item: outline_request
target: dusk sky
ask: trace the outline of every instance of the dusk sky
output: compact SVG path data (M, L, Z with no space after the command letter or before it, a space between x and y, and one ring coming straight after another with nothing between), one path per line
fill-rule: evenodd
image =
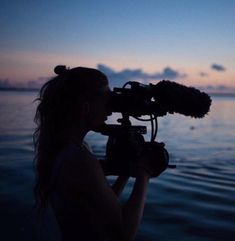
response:
M89 0L80 1L76 0L69 1L53 0L18 0L7 1L3 0L1 4L0 13L0 27L1 31L0 46L0 84L19 83L32 84L41 83L53 74L53 68L58 64L64 64L69 67L84 66L98 68L107 74L123 81L129 78L150 81L158 81L165 78L189 85L222 86L235 87L235 0L120 0L116 1L106 0L93 1Z

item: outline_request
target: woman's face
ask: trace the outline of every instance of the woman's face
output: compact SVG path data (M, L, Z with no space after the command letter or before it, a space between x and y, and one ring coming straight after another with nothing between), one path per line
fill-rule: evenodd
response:
M98 126L102 124L106 121L108 116L112 114L111 110L109 110L109 103L111 96L111 91L108 85L105 85L105 86L101 88L97 94L97 96L96 94L90 102L89 100L89 113L88 117L91 129Z

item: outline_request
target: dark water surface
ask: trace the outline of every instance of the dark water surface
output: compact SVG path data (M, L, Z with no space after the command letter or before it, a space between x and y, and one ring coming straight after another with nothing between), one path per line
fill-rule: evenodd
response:
M177 165L176 169L166 171L159 177L151 180L144 215L138 235L137 240L153 241L157 240L166 241L178 240L183 241L209 241L235 240L235 97L213 97L213 102L210 114L202 119L194 119L176 114L167 116L159 119L159 129L157 139L164 142L170 155L170 162ZM36 221L32 211L33 203L33 195L32 190L34 178L32 167L33 152L32 135L34 126L33 119L36 105L32 103L37 94L33 92L8 92L0 91L0 241L19 240L58 240L58 230L53 215L48 214L48 218L43 222ZM93 150L99 157L104 155L106 138L99 134L91 133L86 137ZM123 195L123 199L127 198L133 183L131 179ZM115 123L115 118L113 117L110 122ZM147 141L149 136L145 136Z

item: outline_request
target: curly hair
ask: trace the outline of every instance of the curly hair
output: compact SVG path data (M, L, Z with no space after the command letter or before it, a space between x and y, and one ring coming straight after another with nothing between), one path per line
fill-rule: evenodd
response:
M83 101L87 99L92 98L99 88L108 83L107 77L101 72L95 69L80 67L68 69L64 66L57 66L54 70L58 75L51 79L43 85L39 92L39 96L35 101L39 101L34 119L36 127L33 137L35 150L34 165L36 177L36 183L34 189L36 208L40 211L44 210L48 205L50 194L50 190L49 186L52 172L53 162L60 150L68 144L69 140L69 129L73 126L79 123L79 109Z

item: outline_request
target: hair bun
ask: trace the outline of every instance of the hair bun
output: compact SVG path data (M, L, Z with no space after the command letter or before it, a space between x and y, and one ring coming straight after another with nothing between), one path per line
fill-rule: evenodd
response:
M57 75L61 75L66 73L68 70L65 65L58 65L54 68L54 71Z

